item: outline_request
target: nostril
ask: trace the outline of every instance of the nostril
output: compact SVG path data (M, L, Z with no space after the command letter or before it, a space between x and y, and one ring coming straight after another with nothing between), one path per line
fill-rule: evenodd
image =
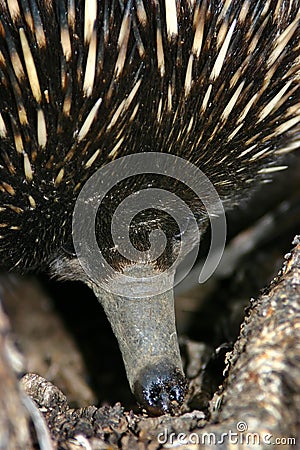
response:
M171 401L175 401L180 402L182 398L182 402L183 401L182 396L183 392L182 391L181 386L176 385L170 390L169 397Z
M176 413L182 404L187 391L187 384L182 371L171 363L165 361L144 368L140 373L137 380L134 385L134 393L139 403L143 407L152 415L159 415L167 413L173 414Z

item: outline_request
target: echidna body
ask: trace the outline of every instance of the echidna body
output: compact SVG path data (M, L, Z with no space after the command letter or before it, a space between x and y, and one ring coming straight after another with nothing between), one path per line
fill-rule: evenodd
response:
M141 152L164 152L187 159L203 171L213 184L226 207L239 203L260 179L266 180L272 172L284 168L280 162L280 155L298 147L300 124L300 0L167 0L103 2L96 0L0 0L0 256L2 269L24 271L50 268L56 275L72 279L81 279L92 287L104 306L120 343L130 384L140 403L154 413L171 411L184 400L185 384L177 342L173 335L175 328L171 293L137 303L105 293L83 273L72 250L72 214L78 194L85 183L99 168L118 157ZM107 232L107 224L121 195L156 183L162 188L172 188L190 203L201 228L206 218L202 208L182 186L148 175L124 181L106 203L102 216L98 219L97 236L108 259L118 270L136 270L115 251ZM140 232L142 224L147 231L165 226L168 240L167 253L157 264L145 264L145 274L163 270L175 250L178 230L171 226L164 215L156 216L150 211L132 226L137 232L136 245L144 249L148 245L147 232Z

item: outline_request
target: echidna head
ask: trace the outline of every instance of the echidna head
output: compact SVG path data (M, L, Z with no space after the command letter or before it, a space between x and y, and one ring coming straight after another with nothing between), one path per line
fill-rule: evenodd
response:
M122 182L115 184L99 202L106 174L101 169L100 173L94 174L81 191L77 200L73 217L73 250L70 246L69 238L51 265L53 271L61 277L81 279L92 288L103 306L117 338L121 349L130 386L140 404L153 414L175 412L181 404L186 392L186 385L178 345L175 325L173 292L174 276L177 263L196 245L199 229L205 227L206 220L204 215L200 214L201 208L200 201L190 189L174 178L153 174L125 178ZM190 217L178 203L180 198L184 198L185 204L190 206ZM131 203L126 203L124 210L118 211L121 203L131 197ZM198 224L193 214L194 209L198 211ZM147 160L147 154L140 154L142 162ZM128 161L132 167L131 159L126 156L124 164ZM195 221L197 229L195 237L193 226ZM124 242L130 246L127 254ZM109 272L105 269L109 264ZM127 169L122 167L122 173Z

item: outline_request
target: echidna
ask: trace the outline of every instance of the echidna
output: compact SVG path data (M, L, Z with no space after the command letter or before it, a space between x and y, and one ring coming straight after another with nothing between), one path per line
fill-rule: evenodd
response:
M24 271L49 269L61 278L79 279L91 286L103 305L120 344L130 385L139 402L152 413L171 412L182 403L186 388L175 331L172 292L136 300L128 283L128 298L106 292L82 270L72 245L72 215L77 197L85 183L97 170L113 160L126 155L147 152L169 153L185 159L197 166L209 179L226 207L239 203L260 180L281 169L280 155L298 147L300 125L300 0L288 0L0 0L0 252L2 269ZM111 239L109 224L119 201L129 193L152 186L170 190L181 196L191 207L202 231L207 219L202 203L182 183L154 174L126 178L106 198L96 222L96 235L103 254L118 273L162 273L174 259L180 239L178 228L164 211L147 210L136 216L129 230L134 244L142 252L149 247L149 232L163 228L167 242L163 256L154 262L132 263L121 255Z

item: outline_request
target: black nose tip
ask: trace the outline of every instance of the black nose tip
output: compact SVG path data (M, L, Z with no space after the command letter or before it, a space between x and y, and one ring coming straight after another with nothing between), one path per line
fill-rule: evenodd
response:
M134 388L134 394L141 406L145 408L151 415L159 415L168 413L173 414L177 411L183 402L187 389L187 383L181 370L177 368L171 363L165 362L145 367L140 373L138 379L135 383Z

